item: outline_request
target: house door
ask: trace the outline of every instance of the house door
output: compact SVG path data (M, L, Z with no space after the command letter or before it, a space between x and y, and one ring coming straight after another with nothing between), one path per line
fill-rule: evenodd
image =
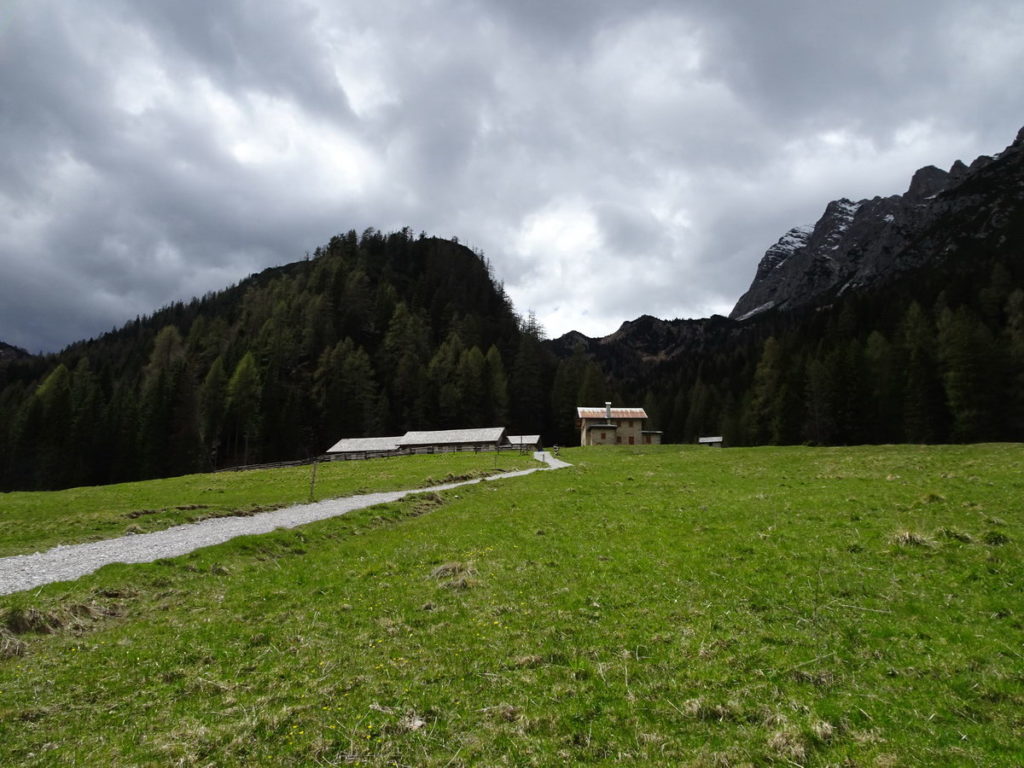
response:
M634 436L630 436L629 439L629 444L632 445L635 443L635 439Z

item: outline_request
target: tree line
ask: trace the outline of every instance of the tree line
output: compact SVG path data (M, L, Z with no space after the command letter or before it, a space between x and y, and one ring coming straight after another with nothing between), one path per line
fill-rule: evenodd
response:
M647 363L610 342L564 348L546 341L535 318L518 316L483 256L449 240L371 230L337 236L302 261L263 271L225 290L159 310L96 339L76 343L57 354L0 363L0 489L44 489L139 479L318 455L339 438L403 433L410 430L505 425L512 434L541 434L547 444L577 445L576 406L604 404L642 405L667 442L694 442L699 435L720 434L732 445L1024 440L1024 266L1011 252L981 253L930 267L878 288L847 293L826 306L762 315L740 324L716 317L699 348Z
M670 442L693 442L699 435L722 434L732 445L793 444L929 443L1024 440L1024 279L1015 261L1002 258L919 273L881 289L846 296L829 306L764 317L753 328L746 343L733 345L649 372L653 385L632 390L633 399L647 404Z

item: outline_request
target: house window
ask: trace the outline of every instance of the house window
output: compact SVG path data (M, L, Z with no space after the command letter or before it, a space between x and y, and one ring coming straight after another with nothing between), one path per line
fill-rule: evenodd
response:
M601 439L603 442L606 438L606 434L607 433L603 432L601 434Z

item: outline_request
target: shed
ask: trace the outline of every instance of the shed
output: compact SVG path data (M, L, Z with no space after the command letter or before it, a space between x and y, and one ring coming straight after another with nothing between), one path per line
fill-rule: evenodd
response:
M539 435L522 435L508 436L507 441L511 448L523 451L535 451L541 449L541 436Z

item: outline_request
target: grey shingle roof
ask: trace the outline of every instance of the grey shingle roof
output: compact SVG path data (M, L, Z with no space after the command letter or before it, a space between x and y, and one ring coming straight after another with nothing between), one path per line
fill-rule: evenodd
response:
M507 439L511 445L515 446L528 445L536 445L540 443L540 435L517 435L515 436L508 436Z
M426 445L463 444L472 443L499 443L504 436L505 428L501 427L493 427L491 428L461 429L451 430L408 432L399 440L400 447L406 447Z
M330 453L367 452L389 451L398 449L401 436L392 436L390 437L346 438L340 440L326 451Z

